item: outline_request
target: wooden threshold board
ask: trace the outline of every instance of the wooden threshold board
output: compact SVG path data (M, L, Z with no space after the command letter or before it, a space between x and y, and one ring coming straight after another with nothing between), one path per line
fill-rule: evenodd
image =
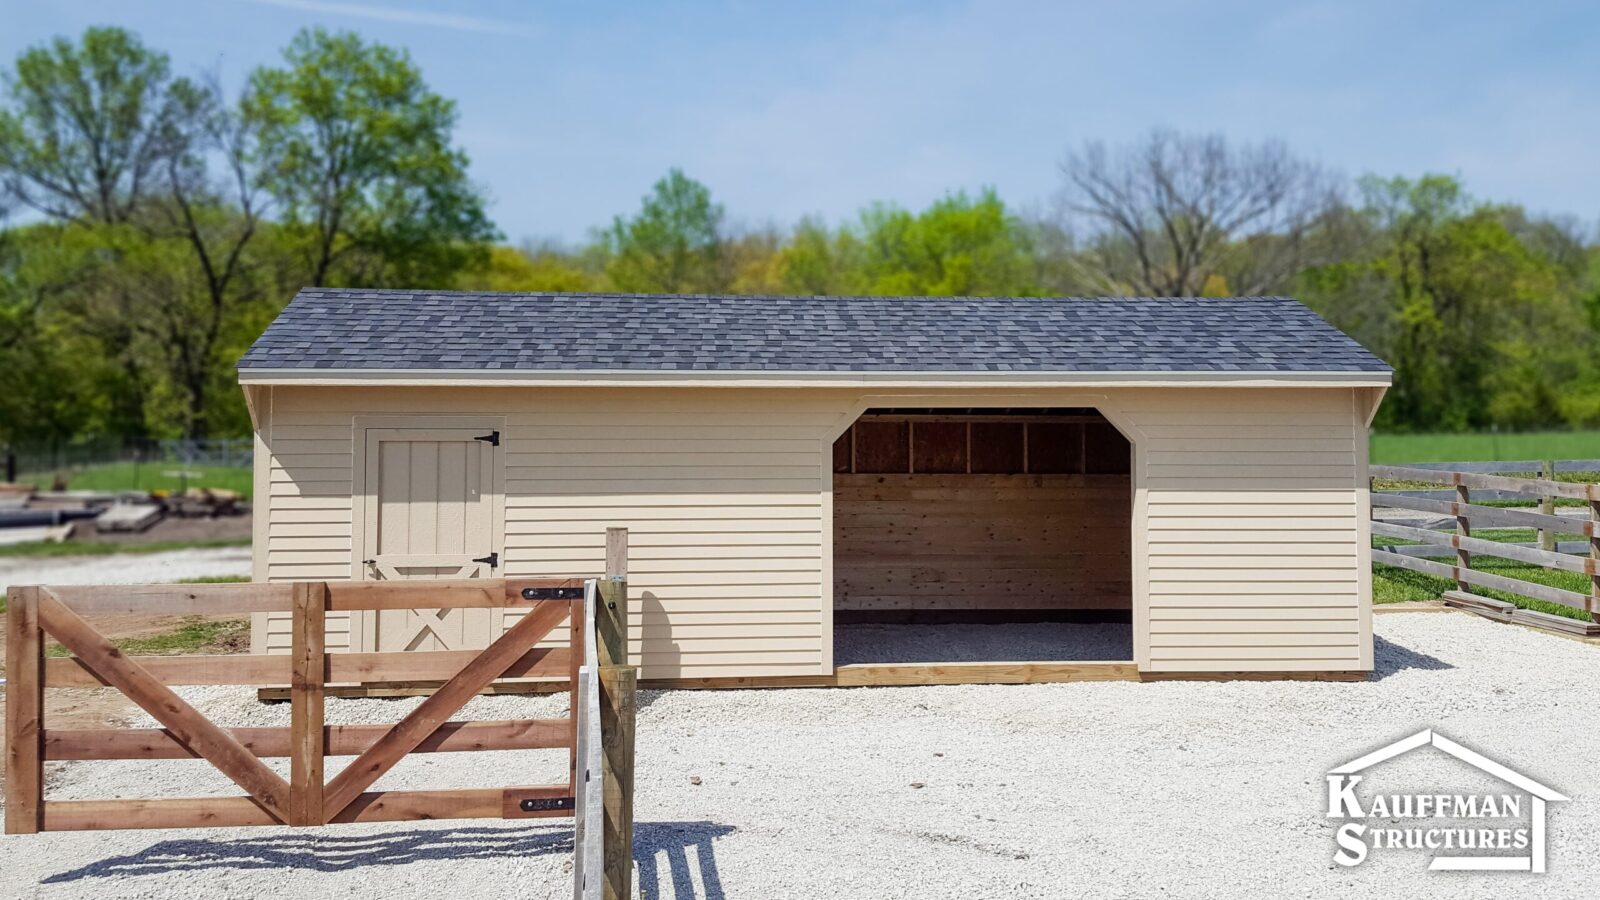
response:
M1105 681L1219 681L1242 680L1365 681L1371 673L1360 671L1219 672L1140 672L1132 661L1023 661L1015 662L934 662L840 665L832 675L746 676L640 680L640 689L688 690L811 688L985 684L1030 684ZM397 684L328 686L329 697L388 697L425 695L438 685L419 681ZM520 681L491 685L484 693L545 693L566 690L565 682ZM258 697L265 701L288 700L287 688L259 688Z

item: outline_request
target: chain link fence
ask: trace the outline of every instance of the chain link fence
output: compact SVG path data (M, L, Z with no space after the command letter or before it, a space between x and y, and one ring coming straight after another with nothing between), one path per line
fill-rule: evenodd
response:
M40 487L84 487L92 489L126 490L185 489L190 486L238 487L241 483L247 487L253 459L253 440L249 438L197 439L152 439L98 438L56 444L3 447L5 480L32 483Z

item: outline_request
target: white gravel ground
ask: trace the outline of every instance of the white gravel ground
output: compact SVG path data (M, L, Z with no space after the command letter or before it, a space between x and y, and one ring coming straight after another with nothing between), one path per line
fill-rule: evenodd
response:
M222 576L249 576L251 568L251 550L249 546L194 549L142 554L117 554L101 556L0 558L0 591L13 584L127 584L168 583L191 578Z
M1378 615L1378 676L1364 683L1187 682L647 693L639 713L637 832L640 878L647 898L985 898L1138 897L1593 897L1600 880L1600 768L1594 765L1594 738L1600 731L1600 648L1458 614ZM60 834L0 838L0 896L96 897L570 897L570 834L564 823L461 822L339 827L316 831L278 829ZM1548 875L1427 873L1424 855L1393 850L1353 870L1332 865L1332 826L1323 816L1325 771L1361 753L1431 726L1573 797L1551 807ZM58 799L233 791L200 762L68 763L51 789ZM542 752L413 756L380 786L468 786L558 778L562 754ZM1368 773L1384 792L1488 788L1477 775L1432 750L1422 750ZM287 706L262 707L244 690L216 688L189 692L205 712L227 724L287 722ZM563 698L484 697L468 707L474 717L559 715ZM417 701L329 701L330 722L394 720Z

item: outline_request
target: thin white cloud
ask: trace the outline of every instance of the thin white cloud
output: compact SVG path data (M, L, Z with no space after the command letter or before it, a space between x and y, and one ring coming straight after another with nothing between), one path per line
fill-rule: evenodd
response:
M339 15L400 24L416 25L462 31L520 36L531 36L535 30L527 24L469 16L397 8L386 6L313 0L249 0L258 4L331 15Z

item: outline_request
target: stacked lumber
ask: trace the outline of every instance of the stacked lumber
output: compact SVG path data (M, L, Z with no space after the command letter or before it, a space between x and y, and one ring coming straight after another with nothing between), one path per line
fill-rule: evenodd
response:
M1447 606L1472 612L1499 621L1524 625L1558 633L1586 637L1600 637L1600 623L1588 622L1572 618L1517 607L1513 604L1462 591L1449 591L1443 594L1443 600Z

